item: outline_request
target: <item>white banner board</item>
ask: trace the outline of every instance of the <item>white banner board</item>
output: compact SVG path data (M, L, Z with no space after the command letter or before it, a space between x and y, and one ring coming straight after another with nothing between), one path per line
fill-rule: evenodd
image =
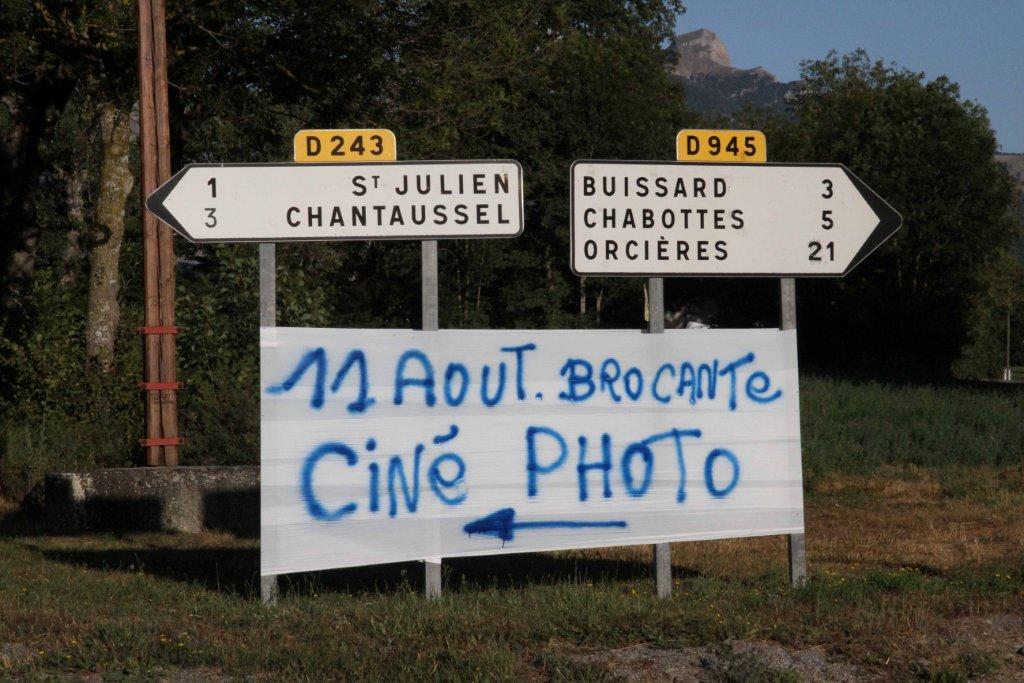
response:
M515 237L523 231L522 167L513 160L475 160L329 164L288 163L190 164L174 175L147 199L147 208L188 239L195 242L362 240Z
M622 161L576 161L571 170L572 198L571 262L573 270L580 275L843 276L899 229L902 220L898 213L851 172L839 164L723 164Z
M633 331L344 330L301 328L261 328L261 573L266 575L420 559L804 532L795 332L771 330L680 330L654 335Z

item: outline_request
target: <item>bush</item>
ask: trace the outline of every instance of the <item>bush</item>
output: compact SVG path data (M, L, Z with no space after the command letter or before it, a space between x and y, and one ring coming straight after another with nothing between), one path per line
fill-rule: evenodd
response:
M49 472L125 466L132 464L133 445L138 429L133 420L125 420L123 415L109 414L96 415L91 419L54 414L46 416L39 420L13 422L0 427L0 493L11 499L20 500Z

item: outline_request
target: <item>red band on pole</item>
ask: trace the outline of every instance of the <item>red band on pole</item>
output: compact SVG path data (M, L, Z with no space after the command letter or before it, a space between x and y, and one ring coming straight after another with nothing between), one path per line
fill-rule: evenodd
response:
M144 335L157 334L177 334L179 330L178 326L170 325L148 325L144 326L137 327L139 333Z
M139 440L140 445L144 447L166 446L175 445L180 445L184 442L182 437L165 437L161 438L153 438L151 439L143 438Z
M166 390L175 391L181 389L182 383L180 382L139 382L138 385L140 389L149 391Z

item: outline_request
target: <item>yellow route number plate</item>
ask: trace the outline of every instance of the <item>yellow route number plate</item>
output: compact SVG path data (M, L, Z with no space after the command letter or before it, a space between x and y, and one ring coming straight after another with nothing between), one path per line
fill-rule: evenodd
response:
M763 132L754 130L729 130L689 129L679 131L676 140L677 160L728 163L751 163L767 161L767 149L766 138Z
M394 133L386 129L310 129L298 131L294 138L294 162L351 162L374 161L397 161L397 145Z

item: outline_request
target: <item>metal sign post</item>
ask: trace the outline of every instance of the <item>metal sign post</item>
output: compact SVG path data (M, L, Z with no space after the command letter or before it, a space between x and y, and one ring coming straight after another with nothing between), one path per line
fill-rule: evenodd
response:
M260 243L259 248L259 323L261 327L276 327L276 245L272 243ZM277 575L261 576L261 598L263 603L267 605L276 604L278 593Z
M795 587L802 586L806 579L805 533L789 534L788 539L789 573L791 585ZM780 278L780 330L796 330L796 287L794 278Z
M662 334L664 330L664 320L665 316L664 303L664 278L656 277L648 279L648 332L652 334ZM667 543L660 543L652 545L653 551L657 596L663 599L669 598L672 592L671 559L671 545Z
M422 316L422 331L435 331L439 329L438 274L438 242L434 240L426 240L421 243ZM425 596L431 600L440 597L442 590L442 558L424 558L424 586Z

